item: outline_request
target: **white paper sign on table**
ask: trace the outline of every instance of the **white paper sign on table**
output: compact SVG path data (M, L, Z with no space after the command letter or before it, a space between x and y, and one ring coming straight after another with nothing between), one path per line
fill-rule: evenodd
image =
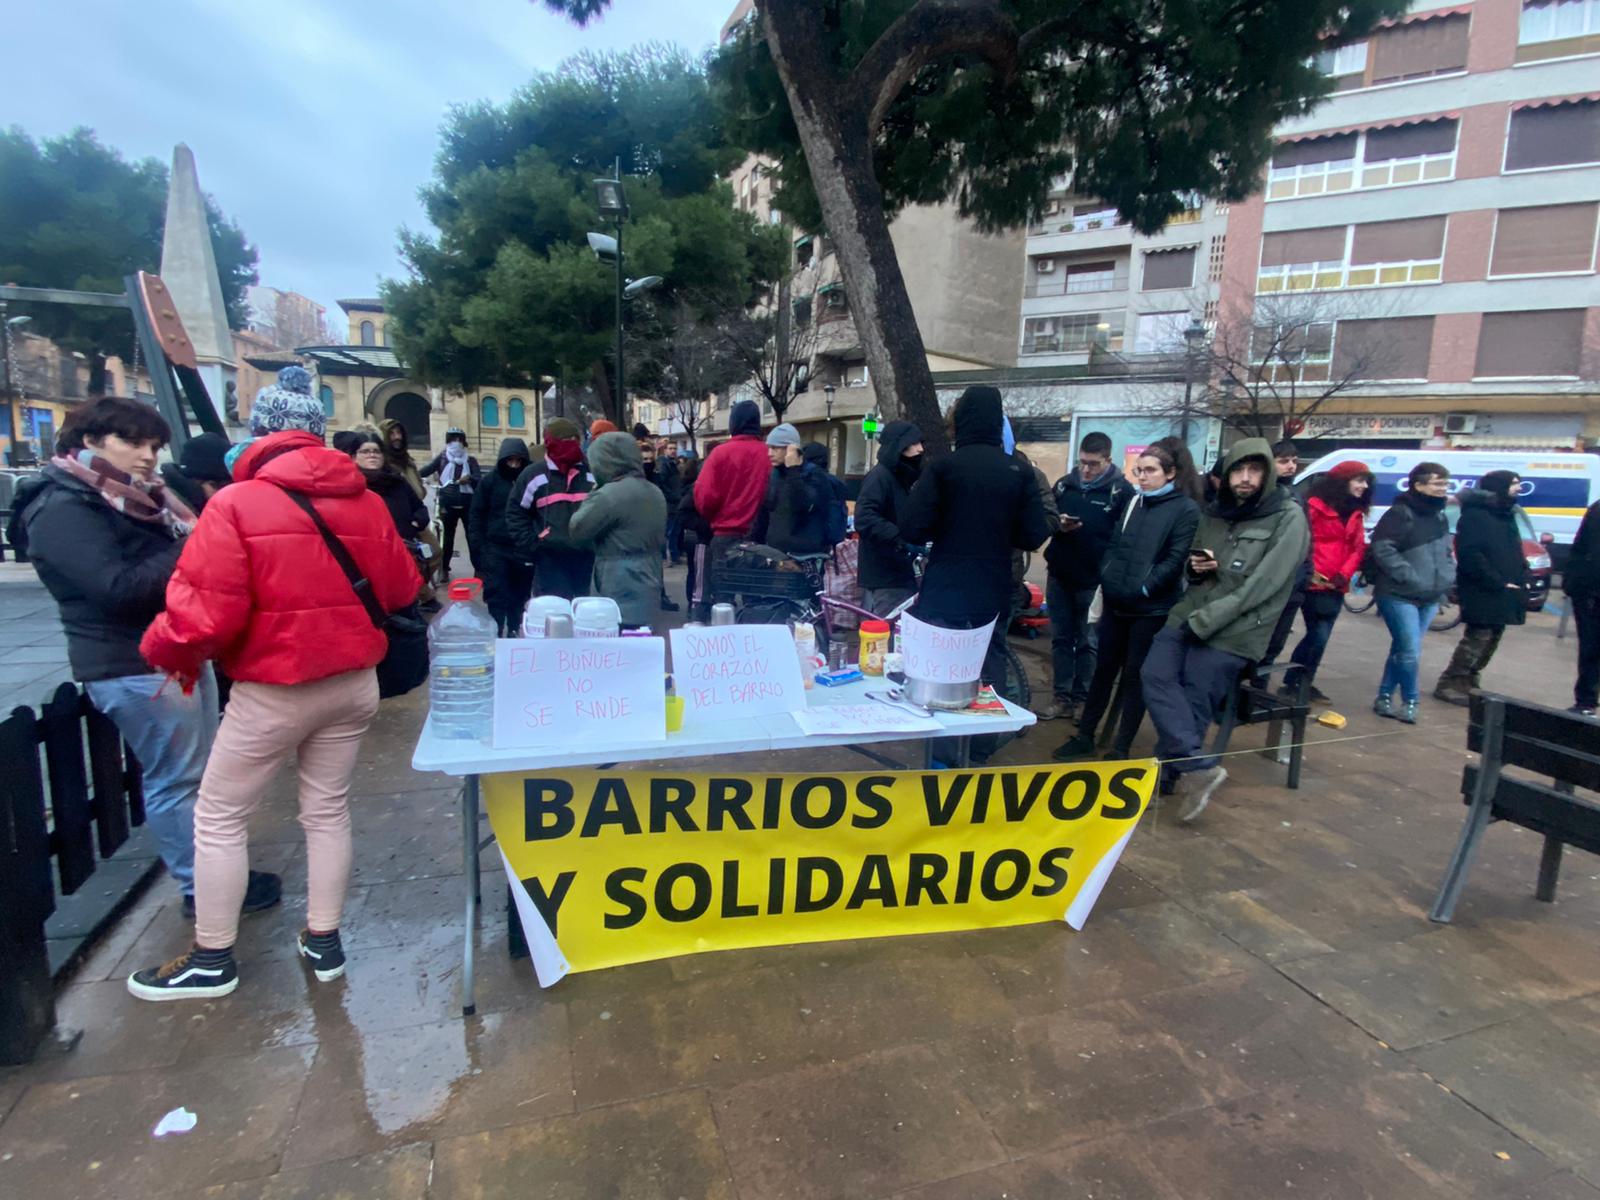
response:
M665 739L665 641L659 637L566 639L502 639L497 642L493 720L493 744L496 749L579 744L621 744Z
M685 725L804 710L806 699L794 639L786 624L719 626L671 630L673 676L676 694L684 701Z
M854 705L818 705L792 714L803 735L816 736L845 737L858 734L938 732L944 728L935 718L922 716L905 709L880 703Z
M979 629L965 630L948 629L924 623L908 613L901 618L900 639L906 677L941 683L963 683L978 681L994 628L994 620Z

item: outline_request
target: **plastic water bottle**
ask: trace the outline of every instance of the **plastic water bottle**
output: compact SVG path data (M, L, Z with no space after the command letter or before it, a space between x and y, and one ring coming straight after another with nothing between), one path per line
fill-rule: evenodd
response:
M431 622L429 630L430 666L430 721L436 735L443 738L485 740L490 736L494 686L494 666L497 626L481 599L482 583L479 579L465 578L451 582L447 604Z

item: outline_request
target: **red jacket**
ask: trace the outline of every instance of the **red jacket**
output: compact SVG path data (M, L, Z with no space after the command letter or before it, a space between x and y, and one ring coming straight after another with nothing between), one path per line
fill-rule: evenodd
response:
M764 501L772 469L767 447L759 436L739 435L712 449L694 485L694 503L697 511L707 522L715 535L746 535L754 524Z
M233 472L237 482L214 495L184 547L166 592L166 609L145 632L140 650L153 667L185 680L193 678L206 660L217 660L234 680L284 685L304 683L379 664L386 652L386 636L373 623L308 515L283 492L286 487L305 494L352 555L387 613L414 601L422 580L380 496L368 490L363 474L346 455L324 447L319 436L288 430L257 441L240 455Z
M1309 584L1310 590L1347 592L1352 578L1359 569L1367 546L1363 512L1355 511L1345 518L1319 497L1312 497L1307 504L1312 540L1312 566L1314 572L1330 581L1330 585Z

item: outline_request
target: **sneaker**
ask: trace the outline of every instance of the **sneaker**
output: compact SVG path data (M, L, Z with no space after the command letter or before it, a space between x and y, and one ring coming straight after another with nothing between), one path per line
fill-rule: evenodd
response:
M338 931L314 935L304 929L298 936L298 952L313 969L318 981L329 982L338 978L344 974L346 961Z
M1419 700L1410 700L1404 702L1400 712L1391 714L1404 723L1413 725L1417 723Z
M680 606L672 600L663 598L660 602L660 609L664 612L676 612L680 611Z
M282 884L280 875L264 872L250 871L245 895L240 911L244 914L259 912L277 905L281 900ZM192 894L185 894L183 898L183 908L185 919L195 920L195 901Z
M127 986L130 993L140 999L155 1001L222 997L234 991L238 983L238 973L231 949L207 950L196 946L185 954L159 967L138 971L128 977Z
M1041 721L1045 721L1061 719L1068 720L1076 720L1078 705L1068 699L1056 698L1049 704L1038 710L1036 714Z
M1383 695L1376 698L1372 709L1379 717L1391 718L1395 716L1391 695Z
M1567 709L1568 712L1579 716L1590 718L1595 718L1597 714L1597 708L1592 705L1575 704Z
M1308 699L1313 702L1320 703L1328 703L1331 699L1313 684L1308 689Z
M1057 748L1052 754L1052 758L1057 761L1070 761L1090 757L1094 751L1094 742L1092 736L1084 733L1079 733Z
M1227 778L1228 773L1223 767L1218 766L1204 770L1184 773L1180 778L1178 789L1184 800L1177 817L1182 822L1190 822L1199 816L1207 806L1211 797Z

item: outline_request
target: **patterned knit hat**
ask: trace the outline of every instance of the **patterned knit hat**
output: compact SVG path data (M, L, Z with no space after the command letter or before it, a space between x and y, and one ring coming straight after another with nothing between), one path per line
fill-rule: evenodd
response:
M250 430L254 438L288 430L302 430L323 437L326 426L326 416L321 402L311 394L312 377L305 368L296 365L283 368L278 374L277 382L260 390L251 409Z

